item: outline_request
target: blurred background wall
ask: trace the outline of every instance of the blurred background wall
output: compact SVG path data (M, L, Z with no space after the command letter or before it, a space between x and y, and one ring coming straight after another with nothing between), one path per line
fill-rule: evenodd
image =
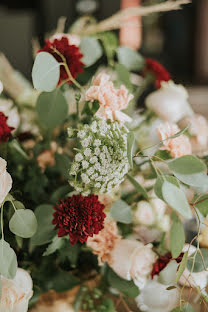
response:
M173 78L178 82L194 85L206 85L208 82L208 0L193 0L191 4L186 6L183 10L161 14L156 14L143 18L143 41L141 52L150 57L155 58L163 63L172 74ZM45 34L56 28L58 18L66 15L67 19L66 29L70 26L76 18L85 13L91 13L98 19L106 18L120 9L120 0L23 0L19 1L15 0L0 0L0 50L6 54L12 65L21 71L29 78L32 65L32 56L31 41L33 37L38 37L43 44ZM161 0L143 0L143 5L161 2Z

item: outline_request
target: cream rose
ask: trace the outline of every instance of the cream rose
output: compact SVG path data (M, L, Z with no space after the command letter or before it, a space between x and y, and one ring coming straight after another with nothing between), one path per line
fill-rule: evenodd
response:
M32 284L32 280L30 276L25 270L18 268L17 271L15 278L13 280L9 280L3 277L1 278L2 288L2 294L0 302L0 311L5 312L27 312L28 310L28 303L30 298L31 298L33 293L32 289L33 285Z
M186 116L193 115L193 111L189 104L188 99L188 94L185 88L181 85L176 85L172 80L167 82L161 82L161 88L156 91L151 93L146 99L146 106L156 114L160 119L173 123L177 123L181 119Z
M154 280L150 280L146 283L145 287L141 290L140 294L136 299L138 306L141 311L150 312L169 312L171 311L180 304L180 296L179 292L177 288L169 290L167 290L168 286L169 285L164 285L158 282L157 283L157 278L154 278Z
M2 204L5 198L11 189L12 185L12 179L10 175L6 170L6 165L7 165L6 161L2 158L0 156L0 205Z
M111 254L111 263L110 265L115 272L120 276L125 279L129 280L133 279L136 285L140 288L144 287L147 280L151 273L154 264L157 258L156 254L152 250L152 246L153 245L149 244L145 246L140 242L133 240L123 239L116 244Z
M137 208L134 214L134 220L139 223L145 225L149 226L153 224L154 224L155 220L155 214L151 205L149 202L142 200L137 204Z

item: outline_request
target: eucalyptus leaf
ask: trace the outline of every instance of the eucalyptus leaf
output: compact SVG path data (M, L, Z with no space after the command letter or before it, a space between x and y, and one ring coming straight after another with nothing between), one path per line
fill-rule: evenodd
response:
M204 248L201 248L200 251L202 252L196 251L196 253L191 255L187 262L187 267L190 272L199 272L206 270L208 267L208 250ZM195 254L195 258L193 257ZM205 264L205 268L204 266ZM192 270L193 268L193 271Z
M117 54L119 63L125 66L128 70L133 71L138 71L142 69L144 65L144 58L139 53L134 50L130 48L125 46L122 46L117 49Z
M192 305L191 305L188 303L185 304L180 307L178 307L172 310L171 312L195 312L195 310Z
M9 227L12 233L23 238L29 238L33 236L36 233L37 229L37 221L35 216L32 210L28 209L20 209L16 210L9 223Z
M185 243L185 235L184 231L183 226L180 220L174 212L172 214L173 223L171 227L170 234L170 247L173 258L177 258L181 253Z
M191 218L192 216L191 210L185 195L181 189L169 182L165 181L162 186L162 194L164 199L169 206L178 212L183 216L186 218Z
M185 269L187 265L188 255L188 251L186 251L183 256L181 263L180 263L176 277L176 281L174 282L178 283L179 280Z
M130 78L130 73L129 71L124 65L117 63L115 67L119 82L120 82L126 86L131 92L132 90L132 84Z
M32 77L34 88L40 91L42 91L49 92L55 89L58 83L60 75L60 65L56 60L50 53L44 52L39 52L36 57L33 67L32 72Z
M158 281L163 284L166 285L175 284L176 275L178 266L178 263L174 260L173 260L168 263L168 264L159 274Z
M119 43L118 40L118 38L114 32L106 32L98 34L98 37L101 41L103 45L107 58L110 64L113 59L115 54Z
M35 211L35 215L37 219L38 224L38 228L36 233L35 234L31 239L32 246L33 245L43 245L50 242L56 234L55 229L54 231L54 226L52 223L53 216L54 210L52 205L43 204L43 205L38 206Z
M17 259L16 255L14 251L7 242L2 239L0 241L0 275L1 275L8 279L14 279L17 269Z
M179 180L186 184L193 186L200 187L208 186L207 166L206 168L206 166L200 159L193 155L187 155L175 159L169 162L168 164L169 168Z
M97 62L98 58L99 60L103 53L103 52L102 48L99 42L96 38L92 37L84 37L81 39L80 48L80 49L83 55L82 62L84 63L85 67L88 67L92 65Z
M125 201L121 200L118 200L112 204L110 211L112 217L117 221L122 223L129 224L132 222L132 215L131 208Z
M166 175L159 175L157 178L156 182L154 186L154 191L158 198L161 198L159 199L164 200L162 193L162 187L164 182L167 181L173 184L179 188L180 188L179 182L178 181L174 176Z
M130 167L133 168L133 154L135 139L134 133L135 132L132 131L128 132L127 137L127 155Z
M138 192L142 194L144 197L144 198L148 200L149 199L148 194L144 187L139 184L133 177L128 174L127 173L127 177L128 179Z
M48 256L52 254L61 248L62 248L62 247L64 243L63 238L61 238L57 236L55 236L52 241L47 248L43 254L43 256Z
M199 210L201 214L205 217L208 215L208 194L207 194L205 195L204 195L200 197L197 199L197 203L194 206Z
M44 129L52 129L59 125L60 124L66 119L68 112L68 105L66 100L63 94L60 90L61 89L57 89L51 92L42 92L37 99L36 108L38 115L39 120Z
M65 184L67 185L64 185L58 188L52 195L50 199L51 203L55 204L60 200L64 198L71 190L72 189L70 185L69 184Z

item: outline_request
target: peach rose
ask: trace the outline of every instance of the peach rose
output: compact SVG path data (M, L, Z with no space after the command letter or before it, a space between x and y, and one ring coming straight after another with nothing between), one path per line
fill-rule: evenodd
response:
M121 239L123 240L118 241L112 251L111 256L111 263L110 265L115 272L121 277L125 279L129 280L133 279L136 285L141 288L144 286L151 273L152 269L157 257L155 253L152 250L152 244L144 245L140 241L125 239Z
M208 123L205 117L201 115L197 114L194 114L196 115L186 117L180 122L180 126L183 128L189 125L188 132L189 130L190 135L192 136L191 141L193 151L199 152L198 151L206 149L208 145Z
M167 122L160 124L157 129L158 136L159 136L161 140L165 140L163 142L163 146L161 149L169 151L172 157L175 158L190 154L192 153L191 144L189 138L183 134L177 137L172 139L167 139L170 137L174 135L180 131L180 130L176 124L172 124L168 122Z
M116 243L121 239L120 235L118 235L118 231L117 226L115 221L111 219L106 219L105 218L104 229L102 230L97 234L92 237L88 237L87 244L88 247L92 248L93 255L94 254L98 256L99 265L103 265L105 261L106 263L107 261L110 266L111 260L111 253Z
M133 97L133 95L128 93L128 91L125 86L121 85L120 89L115 89L112 81L110 81L110 76L104 73L100 73L94 78L92 86L87 90L85 97L87 101L91 101L98 100L100 105L100 107L96 114L97 116L102 118L109 119L112 121L117 120L122 123L131 121L130 117L122 112L120 111L127 108L128 104Z
M27 312L28 310L28 304L29 300L32 296L33 293L32 288L32 280L30 276L25 270L17 268L17 272L15 277L13 280L9 280L3 277L1 277L2 289L2 294L0 302L0 311L9 312Z
M12 185L12 179L10 175L6 170L7 163L6 162L3 158L0 157L0 205L2 204L7 195L11 189Z

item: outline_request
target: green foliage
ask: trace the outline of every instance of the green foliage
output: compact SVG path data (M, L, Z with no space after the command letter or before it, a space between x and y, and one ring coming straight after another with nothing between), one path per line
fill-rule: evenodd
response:
M12 279L15 277L17 269L17 259L16 255L14 251L7 242L2 239L0 241L0 275L1 275L8 279Z
M200 272L206 270L208 266L208 250L204 248L201 248L199 252L198 250L193 254L192 254L190 258L189 258L187 263L187 267L190 272Z
M188 251L186 251L183 256L181 263L180 263L176 277L176 281L174 282L178 283L179 280L185 269L187 265L188 255Z
M84 66L88 67L94 64L102 56L103 52L102 48L99 42L96 38L92 37L83 37L81 40L80 49L83 55L82 62L86 65Z
M185 304L172 310L171 312L195 312L195 310L192 305L191 305L188 303Z
M131 208L125 201L121 200L118 200L112 204L110 212L112 217L117 221L123 223L128 224L132 222L132 215Z
M68 105L66 100L63 94L60 90L61 89L57 89L51 92L42 92L37 99L36 108L38 115L39 120L43 128L51 130L62 123L66 119L68 112Z
M99 102L96 100L92 102L90 101L86 101L83 108L81 113L82 115L87 114L85 115L89 116L93 117L97 111L100 107Z
M71 266L75 267L77 264L78 257L80 253L81 250L79 245L78 243L72 246L67 238L66 240L65 238L61 249L59 249L60 255L60 261L63 262L67 260L71 263Z
M172 214L172 216L173 224L172 224L170 232L170 247L173 258L177 258L180 254L182 251L183 247L185 243L185 235L182 223L174 211Z
M119 44L118 39L115 33L113 32L104 32L97 35L98 37L101 41L103 45L105 53L107 57L109 65L110 64L111 64L113 60L117 49Z
M58 83L60 75L60 65L56 60L50 53L44 52L39 52L36 57L33 67L32 72L32 77L34 88L40 91L42 91L49 92L55 89Z
M142 69L144 65L144 59L139 53L128 47L122 46L117 49L117 53L118 59L120 64L124 65L128 70L133 71L138 71Z
M200 212L204 217L206 217L208 213L208 195L207 194L200 197L197 200L197 204L196 202L195 206Z
M178 181L175 177L168 175L162 175L164 176L159 175L157 178L156 182L154 186L154 191L158 198L161 198L159 199L164 200L162 192L162 187L164 182L166 181L171 183L179 188L180 188L179 182Z
M188 155L177 158L173 160L168 163L169 168L179 180L186 184L193 186L200 187L208 186L208 182L207 169L206 165L198 158L195 156L191 155Z
M192 216L191 210L185 195L181 189L169 182L165 181L162 186L162 194L164 199L170 207L177 211L178 212L183 216L186 218L191 218Z
M130 80L130 73L129 71L124 65L117 63L115 67L116 72L120 83L125 85L128 89L130 91L132 91L132 84Z
M112 269L108 268L107 277L107 279L111 287L112 287L123 293L125 295L129 297L133 297L134 298L138 296L139 294L139 290L132 280L130 281L123 279L116 274Z
M178 265L178 263L174 260L173 260L168 263L168 264L159 274L159 276L158 281L163 284L165 285L169 285L173 284L174 286L175 282L176 276Z
M50 275L50 279L48 282L48 290L52 289L58 292L63 292L71 289L76 286L79 282L79 279L70 273L65 271L61 271L57 272L51 276Z
M149 199L147 191L143 188L144 187L140 185L133 177L128 174L127 173L127 177L128 179L139 193L141 193L144 197L144 198L148 200Z
M127 155L130 167L133 168L133 155L135 140L135 136L133 131L129 131L131 132L128 132L127 137Z
M54 253L61 248L62 248L62 247L64 243L64 242L63 238L61 238L57 236L55 236L52 241L47 248L43 254L43 256L47 256L50 255Z
M36 233L31 239L32 246L33 245L43 245L50 242L55 235L56 233L54 229L54 225L52 225L53 214L54 210L53 211L53 207L54 206L45 204L37 207L35 211L35 215L37 219L38 224L38 228Z
M55 155L56 165L59 172L60 170L61 175L63 175L68 181L69 177L69 170L71 166L71 159L65 154L60 154L56 153Z
M19 209L17 210L16 210L9 223L9 227L11 231L12 232L16 235L17 235L23 238L29 238L33 236L36 233L37 229L37 221L35 216L32 210L26 209Z
M69 184L65 185L64 185L58 188L52 195L50 199L51 203L55 204L60 200L64 198L72 189Z

